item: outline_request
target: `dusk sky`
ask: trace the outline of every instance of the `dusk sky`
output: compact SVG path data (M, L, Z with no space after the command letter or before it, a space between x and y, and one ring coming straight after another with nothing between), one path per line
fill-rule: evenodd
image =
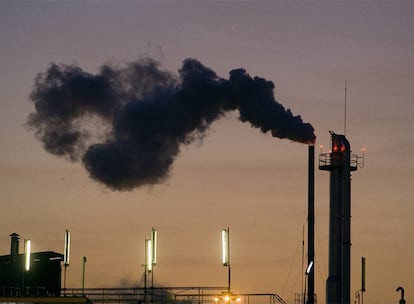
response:
M396 303L400 298L397 287L404 286L407 303L414 302L414 135L414 88L414 1L243 1L0 1L0 145L0 199L3 209L1 213L0 255L10 254L9 234L15 232L32 241L33 250L63 252L65 228L72 232L72 253L67 275L67 287L81 287L82 256L87 256L86 287L102 287L135 286L142 283L145 238L149 238L152 226L159 231L158 263L154 273L155 286L227 286L227 271L221 264L221 230L230 226L231 244L232 288L236 293L276 293L292 304L294 294L301 292L301 255L302 231L307 218L307 145L265 134L238 119L238 111L232 111L211 124L204 137L187 145L182 145L166 179L155 185L145 185L124 191L113 190L91 178L81 162L72 162L47 152L27 124L27 118L35 109L30 97L37 75L46 71L51 63L73 65L95 75L104 64L122 67L141 58L150 57L160 62L162 68L177 76L185 58L195 58L222 78L228 79L230 70L244 68L251 77L259 76L273 82L275 99L315 128L316 154L329 150L330 131L344 134L344 88L347 81L347 106L346 135L355 154L362 155L362 148L366 149L365 166L352 174L352 260L351 300L361 285L361 256L365 256L367 265L365 303ZM315 170L316 257L315 282L318 303L325 303L325 285L328 269L329 172Z

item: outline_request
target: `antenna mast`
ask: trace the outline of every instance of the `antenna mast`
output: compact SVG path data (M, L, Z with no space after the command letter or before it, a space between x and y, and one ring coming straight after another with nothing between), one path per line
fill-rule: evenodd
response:
M345 80L345 89L344 96L345 94L344 99L344 134L346 137L346 131L347 127L346 122L347 124L347 80Z

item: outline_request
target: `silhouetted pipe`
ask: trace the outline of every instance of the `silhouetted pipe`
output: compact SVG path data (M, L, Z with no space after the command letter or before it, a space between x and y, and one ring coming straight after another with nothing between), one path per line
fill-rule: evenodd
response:
M11 249L10 253L12 257L13 261L14 262L19 253L19 235L16 233L12 233L11 235L10 233L11 241Z
M402 287L398 287L396 291L399 292L401 292L401 299L399 300L399 304L405 304L406 302L404 298L404 288Z
M307 304L314 304L314 270L315 265L314 254L314 145L309 145L308 148L308 262L307 266L313 263L313 266L307 276L308 282L308 289Z

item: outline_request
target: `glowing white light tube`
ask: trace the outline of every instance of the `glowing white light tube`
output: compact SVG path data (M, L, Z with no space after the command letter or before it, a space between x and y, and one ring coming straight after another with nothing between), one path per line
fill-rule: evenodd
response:
M311 261L308 266L305 273L307 275L309 275L310 271L311 272L314 262L312 261Z
M151 251L152 259L152 265L156 265L157 261L157 230L153 228L152 229L151 239L152 243L152 253Z
M30 270L31 254L31 240L29 239L27 240L25 240L25 270L28 271Z
M146 247L147 252L146 255L147 259L146 264L148 273L149 272L153 271L152 270L153 263L152 258L152 241L151 239L147 239L146 241L147 249Z
M229 266L230 263L229 258L229 230L228 228L222 230L222 262L223 266Z
M68 266L70 261L70 231L68 230L66 230L65 235L65 240L64 257L64 265Z

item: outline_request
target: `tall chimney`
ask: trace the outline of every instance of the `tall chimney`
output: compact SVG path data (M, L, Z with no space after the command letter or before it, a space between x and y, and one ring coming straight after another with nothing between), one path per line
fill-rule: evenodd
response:
M314 196L314 145L309 145L308 148L308 268L310 264L309 274L307 273L308 287L307 304L314 304L314 270L315 266L314 255Z
M320 155L319 164L319 168L322 170L330 171L330 211L329 234L329 275L326 284L326 303L331 304L335 304L339 303L346 304L350 304L350 264L351 242L351 200L350 196L351 188L351 171L357 170L358 160L351 158L350 144L344 135L338 135L331 131L331 139L332 143L331 152Z
M19 253L19 235L16 233L12 233L11 235L10 233L11 241L11 249L10 254L12 257L14 262Z

